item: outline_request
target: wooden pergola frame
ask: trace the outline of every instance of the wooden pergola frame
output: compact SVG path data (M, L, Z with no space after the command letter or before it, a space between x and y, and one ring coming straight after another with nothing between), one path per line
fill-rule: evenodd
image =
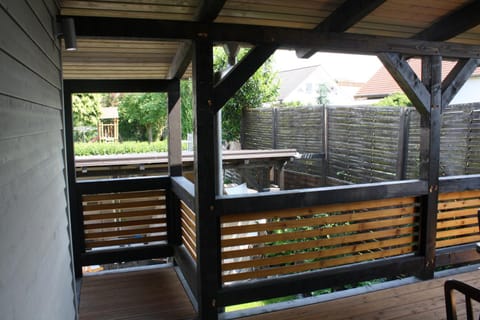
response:
M191 206L197 214L196 228L197 262L196 266L181 247L172 252L165 248L165 253L174 255L197 299L199 316L203 319L218 319L218 308L230 304L311 290L321 287L403 273L415 274L424 279L432 278L438 254L435 247L436 217L439 190L442 186L439 180L440 128L442 108L447 105L479 64L480 46L446 43L442 41L471 27L472 21L464 18L479 4L474 3L462 13L454 13L411 39L404 39L341 33L384 1L350 1L346 2L314 30L212 23L213 19L223 5L223 1L214 1L211 10L200 10L195 22L87 17L74 17L78 37L146 38L186 40L186 44L178 51L169 73L171 80L139 81L65 80L64 87L67 132L72 130L70 94L77 92L152 92L167 91L169 96L169 163L171 180L165 182L177 196ZM316 51L371 54L377 55L414 104L421 116L420 180L362 185L345 188L322 188L304 191L287 191L275 194L239 197L230 197L217 194L217 164L221 156L218 148L217 113L250 76L279 48L296 49L300 56L307 56ZM338 203L354 201L366 193L372 199L410 194L421 197L421 217L418 253L414 256L398 257L373 262L368 265L354 265L287 276L277 279L268 279L224 288L221 281L220 218L229 213L263 209L300 207L327 204L334 199ZM192 54L195 127L194 139L195 171L194 190L181 175L179 79L188 65ZM247 43L254 46L248 55L217 83L214 82L212 55L214 44L226 42ZM404 58L419 55L422 59L422 76L419 80ZM442 83L441 58L459 59L456 66ZM464 188L480 188L480 179L476 176L469 179L453 180L445 189L454 184L465 184ZM181 242L178 223L172 222L169 244L178 246ZM73 165L69 171L70 202L79 204L72 190L76 189ZM448 253L442 257L444 265L463 255L473 255L472 248L468 247L457 256ZM73 164L73 141L67 139L68 163ZM178 200L168 203L173 210L178 207ZM347 16L342 24L334 17ZM73 238L79 237L81 232L74 229ZM475 15L473 23L478 24L479 16ZM83 221L75 221L75 225L81 225ZM453 26L446 31L445 25Z

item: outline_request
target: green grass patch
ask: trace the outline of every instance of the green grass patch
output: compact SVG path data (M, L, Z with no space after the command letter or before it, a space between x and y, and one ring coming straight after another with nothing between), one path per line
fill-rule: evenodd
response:
M146 142L125 141L125 142L108 143L100 142L87 142L89 143L75 142L74 147L75 155L78 156L101 155L129 154L134 153L164 152L168 151L167 141L158 141L150 143Z

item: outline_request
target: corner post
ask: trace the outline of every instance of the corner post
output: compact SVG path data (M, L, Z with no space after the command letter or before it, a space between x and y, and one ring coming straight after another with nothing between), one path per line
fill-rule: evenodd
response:
M442 60L441 56L432 56L422 58L422 81L430 93L430 112L421 115L420 160L420 179L427 181L428 187L428 193L421 200L421 209L419 254L425 257L424 270L419 274L420 278L427 279L433 278L435 266L436 242L436 230L438 207L439 172L440 137L442 96L441 84L441 72Z
M215 124L216 113L213 98L213 79L213 44L207 37L196 39L193 43L193 58L192 62L193 80L193 93L194 97L193 104L195 118L194 139L195 200L196 224L197 266L198 306L199 318L207 320L212 319L218 319L218 313L216 297L221 285L220 250L220 223L215 211L215 188L216 174L215 165L218 151L216 147L216 141L218 137Z
M178 79L172 79L168 87L168 161L169 175L170 177L182 175L182 151L181 140L182 136L181 117L180 80ZM168 228L168 243L171 245L176 246L181 244L180 202L170 188L167 192L167 206Z
M169 176L182 176L182 151L181 140L182 136L181 115L180 83L180 80L176 79L172 79L170 84L168 87L168 154Z

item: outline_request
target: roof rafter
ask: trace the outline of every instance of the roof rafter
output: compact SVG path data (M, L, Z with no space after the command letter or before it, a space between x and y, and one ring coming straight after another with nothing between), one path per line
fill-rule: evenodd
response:
M180 46L175 55L172 61L168 74L168 79L177 78L181 78L185 72L189 65L192 57L192 45L190 41L186 41ZM194 21L203 22L213 22L223 7L226 0L201 0L196 12L194 16Z
M341 5L318 25L313 30L319 33L324 32L341 32L345 31L357 23L374 10L385 2L385 0L347 0ZM317 51L309 49L299 49L296 53L299 58L309 58Z
M376 54L384 52L394 52L409 55L440 55L451 58L480 58L480 46L409 39L390 37L328 32L319 34L315 31L291 28L287 28L230 24L149 20L95 17L75 17L77 37L114 37L122 39L129 38L136 38L188 40L208 37L211 41L224 43L229 41L250 43L256 45L264 44L277 46L284 49L309 48L323 51L362 54Z
M434 23L428 28L417 34L411 38L421 40L442 41L450 39L480 24L480 1L473 1L473 2L448 15Z
M256 71L276 50L276 46L268 45L259 45L254 48L240 61L214 86L214 96L215 112L221 109L228 99L234 95L236 91L240 89L241 87Z

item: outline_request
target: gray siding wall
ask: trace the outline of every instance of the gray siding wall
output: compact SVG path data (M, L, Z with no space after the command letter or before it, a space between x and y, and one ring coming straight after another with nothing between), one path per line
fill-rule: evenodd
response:
M53 20L59 10L55 0L0 0L0 318L4 320L11 319L45 319L56 320L75 319L74 293L70 249L66 194L62 110L60 48L53 31Z

